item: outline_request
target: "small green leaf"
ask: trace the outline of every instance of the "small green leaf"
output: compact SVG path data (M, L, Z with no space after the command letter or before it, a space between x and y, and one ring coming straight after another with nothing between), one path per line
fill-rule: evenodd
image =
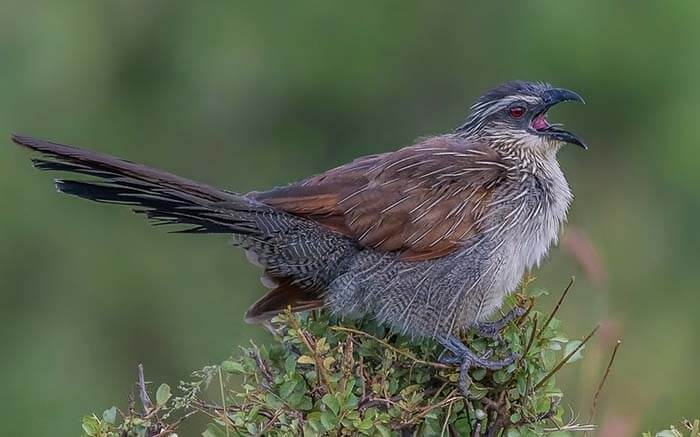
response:
M357 408L359 401L358 397L353 394L350 394L346 397L344 405L344 409L349 409L351 410Z
M267 393L265 396L265 402L268 407L275 410L280 408L284 406L284 402L277 396L272 393Z
M293 379L291 380L286 382L282 384L279 390L280 397L284 399L289 397L291 394L295 389L298 383L297 379Z
M84 416L82 422L82 428L86 435L91 436L89 437L97 436L99 431L100 425L99 420L94 416Z
M525 378L523 375L519 375L516 380L516 387L517 391L520 396L524 396L527 392L527 383Z
M395 394L397 393L399 385L399 382L397 378L392 378L389 382L388 389L390 393Z
M288 375L289 374L296 372L296 363L297 365L296 359L294 355L289 355L285 360L285 365L284 363L285 371Z
M506 382L510 380L511 375L507 373L508 372L504 369L497 371L493 373L493 379L495 383L499 384L503 384Z
M472 431L469 418L463 417L453 422L453 426L458 435L471 435Z
M210 423L202 434L202 437L222 437L226 436L226 433L218 426L212 423Z
M554 351L547 349L542 349L541 352L542 359L545 369L549 369L553 367L556 363L557 359L556 353Z
M315 364L315 360L311 357L306 355L302 355L297 359L297 363L302 364Z
M334 414L335 415L337 415L340 409L340 405L336 397L331 394L327 394L323 396L322 401Z
M103 418L104 422L105 422L112 425L116 424L117 412L117 408L114 406L109 409L105 410L103 413Z
M171 390L168 384L162 383L158 388L156 394L156 401L158 406L162 407L166 405L171 396Z
M391 436L391 432L389 428L386 425L382 424L376 424L375 427L382 437L389 437Z
M242 364L238 362L228 360L221 362L221 369L226 372L229 373L245 373L245 370Z
M338 423L338 417L331 413L326 411L321 413L320 419L321 423L326 430L326 431L330 431L334 429Z
M303 437L316 437L322 435L323 431L322 425L320 424L320 420L312 421L306 420L303 426Z
M471 395L473 399L478 400L483 398L489 392L489 388L487 387L481 386L473 382L469 389Z
M471 377L476 381L480 381L485 377L486 373L486 369L480 368L478 368L471 373Z
M310 411L313 407L313 402L310 396L306 395L305 395L298 401L296 405L299 410Z
M549 350L557 351L562 349L561 343L550 341L547 346Z
M550 410L551 402L547 397L542 397L538 398L535 402L535 411L538 413L544 413Z
M674 428L673 428L669 430L663 430L655 434L655 437L683 437L683 435Z
M564 352L564 356L568 356L572 352L582 343L580 340L572 340L565 345ZM582 350L586 347L584 346L579 350L567 360L567 363L572 363L582 358Z

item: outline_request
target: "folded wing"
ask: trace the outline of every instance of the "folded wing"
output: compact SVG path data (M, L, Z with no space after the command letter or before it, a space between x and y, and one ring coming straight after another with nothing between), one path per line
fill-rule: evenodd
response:
M356 240L361 246L382 251L398 251L404 260L413 261L432 259L449 254L482 230L480 219L486 214L493 189L504 176L506 167L492 150L476 145L465 144L463 140L448 136L432 138L395 152L365 157L298 183L253 195L257 200L290 213L308 218Z

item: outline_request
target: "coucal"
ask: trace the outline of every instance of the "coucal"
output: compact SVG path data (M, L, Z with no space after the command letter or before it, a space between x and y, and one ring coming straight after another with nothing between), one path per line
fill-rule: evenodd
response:
M413 337L434 338L446 348L441 360L460 365L463 392L468 385L467 369L475 366L496 369L514 362L515 356L496 361L472 352L458 337L459 331L475 327L486 333L496 333L509 320L521 313L517 308L500 321L486 321L500 307L505 296L514 290L526 270L538 264L555 241L573 196L555 157L564 142L586 147L576 135L547 120L547 112L555 103L584 100L576 93L538 82L513 81L501 85L481 96L472 107L466 122L451 133L430 137L396 151L367 156L287 186L242 195L97 152L17 135L12 137L15 143L42 153L46 158L32 160L37 169L70 172L90 176L93 180L55 180L58 191L96 201L129 205L155 223L190 225L179 232L233 234L234 243L245 251L251 261L265 269L261 281L271 290L249 308L244 318L250 322L264 322L287 308L298 311L324 307L341 316L370 317Z

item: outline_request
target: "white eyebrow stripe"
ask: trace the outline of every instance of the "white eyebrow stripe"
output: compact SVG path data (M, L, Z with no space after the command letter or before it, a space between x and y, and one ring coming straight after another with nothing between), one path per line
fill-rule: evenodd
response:
M475 105L471 108L474 113L479 115L480 118L490 115L503 109L514 103L521 101L524 101L530 104L536 104L541 102L540 98L535 96L519 94L502 98L496 101L482 102L479 104Z
M541 98L536 96L528 95L521 95L523 94L519 95L511 96L512 99L525 101L531 104L536 104L541 102Z

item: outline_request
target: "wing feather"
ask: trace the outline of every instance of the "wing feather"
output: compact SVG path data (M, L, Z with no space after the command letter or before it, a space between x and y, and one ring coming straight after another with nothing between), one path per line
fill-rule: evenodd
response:
M419 261L444 256L459 248L463 243L480 232L479 219L486 213L492 192L507 170L490 148L472 144L453 136L442 136L428 139L395 152L361 158L353 162L297 183L260 193L253 193L256 199L271 206L315 221L355 240L360 246L382 251L398 251L404 260Z

